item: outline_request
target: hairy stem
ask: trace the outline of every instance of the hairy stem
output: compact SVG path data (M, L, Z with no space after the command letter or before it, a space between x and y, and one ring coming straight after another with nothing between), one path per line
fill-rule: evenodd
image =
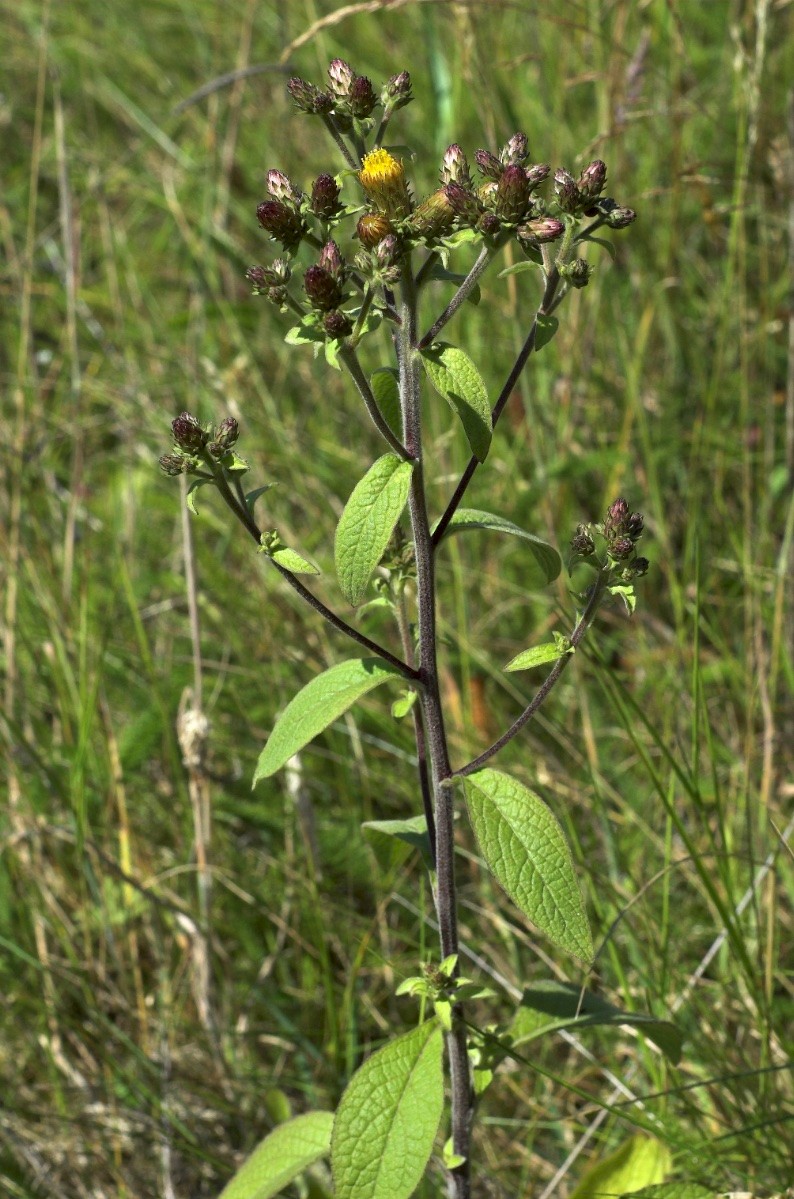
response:
M272 565L298 594L331 625L391 665L407 678L415 681L420 679L420 671L410 666L378 643L372 640L347 623L308 590L295 574L271 559ZM259 546L262 532L244 504L240 504L231 489L222 468L207 456L207 461L213 471L214 480L220 495L229 508Z
M455 777L464 777L478 770L516 736L533 717L551 692L573 656L573 652L563 653L554 665L533 699L506 732L486 750L465 766L455 772ZM570 637L570 643L573 651L579 645L592 624L603 599L610 573L609 567L601 570L591 588L587 603Z
M417 766L433 869L436 864L436 832L432 793L428 769L426 743L421 704L415 702L412 708L412 713L417 754ZM396 602L397 620L405 661L413 667L415 656L404 593L404 586L400 586Z
M452 775L440 696L436 649L437 642L436 627L434 553L426 505L423 473L418 349L416 339L417 304L415 283L409 259L406 255L403 267L403 289L402 318L397 345L404 444L416 461L409 494L409 507L416 561L419 652L419 673L423 688L420 695L435 808L436 907L440 933L442 959L458 952L457 910L454 865L454 819ZM452 1030L446 1038L450 1073L453 1151L466 1160L450 1172L450 1199L471 1199L470 1149L473 1096L465 1032L460 1004L455 1007Z

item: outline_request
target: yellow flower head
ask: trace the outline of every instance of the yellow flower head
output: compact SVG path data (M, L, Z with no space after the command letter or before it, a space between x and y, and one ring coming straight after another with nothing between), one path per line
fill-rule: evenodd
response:
M399 220L409 215L412 205L402 162L394 157L386 149L378 148L365 155L358 175L360 183L367 195L381 213L390 218Z

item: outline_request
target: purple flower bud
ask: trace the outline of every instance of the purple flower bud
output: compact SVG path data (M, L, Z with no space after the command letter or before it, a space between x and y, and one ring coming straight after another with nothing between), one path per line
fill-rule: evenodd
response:
M306 227L299 213L293 208L278 200L262 201L257 210L257 215L260 225L276 240L280 242L285 249L291 249L298 245L306 231Z
M600 160L593 160L581 173L577 185L580 192L584 197L595 198L600 195L606 181L607 171L606 164Z
M524 133L518 132L512 136L500 152L499 159L501 163L505 166L521 164L525 161L528 155L528 141L527 137Z
M496 215L490 212L484 212L477 223L477 229L486 236L491 237L497 236L501 230L501 223Z
M355 78L355 74L349 64L340 58L335 58L329 65L328 72L330 87L334 96L339 99L346 99L349 95Z
M308 268L304 276L304 288L312 306L321 311L329 311L338 307L342 301L343 295L342 287L332 274L319 265L315 265Z
M494 181L498 181L501 176L503 169L503 164L492 154L486 150L482 149L475 150L475 160L479 170L485 179Z
M556 199L563 211L573 213L581 206L581 198L572 175L566 170L560 168L556 170L554 175L555 187L554 187Z
M214 435L213 444L216 449L211 452L219 451L220 454L226 453L237 442L239 435L239 425L236 419L232 417L227 417L216 427Z
M327 173L322 173L314 182L311 189L310 208L314 215L323 220L332 220L340 214L341 206L339 201L340 189L333 176Z
M337 245L333 240L329 240L322 249L319 261L319 266L330 274L337 281L342 282L345 274L345 264Z
M629 559L634 553L634 545L632 541L629 537L619 537L610 544L609 549L610 556L619 561Z
M179 449L191 454L199 453L205 446L209 438L207 433L202 427L196 418L187 412L183 412L172 423L172 431L175 444Z
M606 223L610 227L614 229L620 229L628 226L636 220L636 212L629 208L617 206L608 211Z
M595 548L594 540L587 526L581 524L577 526L577 531L571 542L571 549L574 554L584 557L587 557L593 553Z
M253 266L246 271L246 277L253 286L253 294L267 294L268 289L285 285L291 277L291 269L288 262L282 259L276 259L271 267Z
M467 158L458 144L453 144L448 147L443 156L440 177L442 184L456 183L466 188L472 188L472 181Z
M608 509L603 527L604 535L608 540L624 534L625 524L630 514L628 501L622 497L615 500Z
M536 187L548 177L551 167L547 164L535 164L525 169L530 191Z
M406 71L402 71L390 78L381 91L381 102L387 112L393 112L406 105L412 101L410 74Z
M299 110L309 114L328 113L333 107L333 97L328 93L320 90L312 84L298 77L292 77L288 83L286 88Z
M293 185L287 176L282 172L275 169L270 169L267 174L267 189L269 193L274 199L286 202L294 201L297 197Z
M529 187L524 168L517 164L506 166L497 185L497 189L494 201L494 211L505 224L517 224L525 217L529 198Z
M159 457L159 464L164 473L169 476L177 476L181 474L186 473L189 468L189 462L182 455L176 454L168 454Z
M323 320L323 327L328 337L332 339L340 339L349 335L353 329L353 323L342 311L332 311L327 313Z
M479 219L482 212L481 206L476 195L467 187L458 182L451 182L445 186L444 190L447 198L456 215L467 224L473 226Z
M393 234L389 234L381 239L374 249L374 256L376 263L379 268L387 268L395 265L399 259L400 253L400 244L398 238Z
M644 557L637 557L632 564L632 568L634 577L643 577L648 571L650 564L648 559Z
M541 217L526 222L517 229L519 240L535 245L547 243L558 239L563 233L565 229L564 223L552 217Z
M358 118L365 118L371 114L377 102L377 98L370 80L364 76L359 76L354 79L349 92L348 100L351 114Z
M636 542L642 534L644 527L644 522L643 517L639 512L629 514L624 523L624 527L626 535Z

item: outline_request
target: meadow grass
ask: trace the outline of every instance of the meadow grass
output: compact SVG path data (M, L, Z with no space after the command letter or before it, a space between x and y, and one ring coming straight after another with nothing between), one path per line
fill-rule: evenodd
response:
M177 488L156 469L175 414L238 418L253 481L279 483L265 498L269 523L324 568L317 592L339 606L331 550L334 525L365 459L382 452L345 379L282 343L288 320L249 294L244 268L274 256L254 218L271 165L302 182L341 165L312 123L295 114L283 87L290 71L316 79L336 54L377 81L409 68L417 101L398 118L420 194L432 186L446 144L495 149L517 128L527 130L534 159L573 167L600 156L639 219L562 311L559 336L531 362L468 498L560 544L621 492L647 517L643 551L653 562L633 619L611 609L537 720L498 759L546 797L568 831L600 951L590 975L534 938L478 864L471 835L460 827L462 940L479 957L466 970L499 985L504 998L475 1012L483 1020L505 1017L524 985L550 975L587 983L620 1005L676 1019L687 1037L680 1068L625 1028L533 1041L530 1066L510 1061L484 1101L476 1146L484 1196L569 1196L589 1163L644 1130L670 1146L676 1176L720 1190L776 1194L792 1184L792 795L794 372L791 355L792 141L790 5L584 0L555 10L533 3L354 5L160 0L144 3L0 3L6 35L2 181L3 709L0 718L6 798L0 820L0 1189L11 1196L215 1196L239 1160L286 1112L333 1106L363 1055L417 1015L393 990L437 945L420 862L361 836L361 821L418 813L410 733L374 698L303 752L300 768L249 790L255 759L280 709L313 674L350 654L348 646L293 600L209 493L185 528ZM485 535L451 541L439 560L445 697L457 762L479 753L528 701L535 677L502 672L512 655L571 620L566 582L540 590L519 545ZM484 281L482 306L462 312L452 330L498 392L537 301L530 275ZM428 398L438 459L430 496L439 512L465 459L462 439ZM212 722L203 765L186 769L176 724L187 687ZM206 83L258 63L267 68L190 100ZM431 1172L420 1194L440 1194L441 1175ZM364 628L392 636L374 612ZM303 1194L326 1195L321 1173Z

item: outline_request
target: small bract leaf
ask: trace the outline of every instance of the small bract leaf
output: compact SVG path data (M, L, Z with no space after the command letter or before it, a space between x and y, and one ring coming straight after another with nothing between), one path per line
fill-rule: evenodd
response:
M556 661L566 653L574 652L571 646L568 650L561 651L558 645L552 642L533 647L517 655L503 668L508 672L530 669L534 667Z
M371 575L384 553L396 524L404 508L410 488L412 465L393 454L387 454L374 463L354 489L345 507L336 530L335 545L336 568L342 591L351 604L357 605L364 596Z
M293 573L298 574L319 575L320 571L318 567L292 549L285 547L273 552L270 556L274 562Z
M400 438L402 432L398 374L396 370L387 367L376 369L370 377L370 386L379 409L386 422L394 434Z
M408 689L401 693L398 699L393 702L391 708L392 716L396 719L401 719L405 717L413 707L418 697L418 693L414 690Z
M343 713L359 698L388 679L402 677L396 669L375 658L349 660L338 664L313 679L291 701L276 722L269 739L259 758L253 780L254 784L276 772L296 753Z
M249 513L253 514L254 506L258 498L277 484L273 482L252 490L245 495L245 502Z
M206 479L197 479L192 482L187 490L186 499L187 506L192 513L197 516L199 515L195 501L195 492L202 487L211 484L214 480Z
M500 278L514 275L537 269L542 266L542 257L537 261L531 259L519 262L500 271L497 277Z
M487 530L516 536L527 542L535 560L542 571L547 583L554 581L558 576L562 568L562 560L556 549L546 542L504 518L488 512L474 509L461 508L454 513L444 534L445 538L457 533L475 530Z
M361 827L366 833L397 839L408 845L413 849L419 849L428 867L432 866L432 856L425 815L420 815L412 818L364 822Z
M437 343L421 353L427 375L436 391L447 401L460 418L473 454L481 462L485 460L490 446L492 431L491 409L485 384L473 361L463 350L445 343Z
M569 1199L610 1199L644 1187L663 1182L672 1165L671 1153L661 1141L638 1135L629 1139L613 1154L591 1167L571 1194Z
M546 316L537 316L536 321L535 350L536 352L543 348L554 336L557 331L559 324L557 318Z
M592 961L593 949L589 926L568 846L561 828L550 809L536 794L508 775L488 768L474 773L464 780L469 814L483 857L497 880L523 913L554 943L586 962Z
M311 1112L294 1118L276 1127L254 1150L223 1190L219 1199L269 1199L277 1194L304 1170L320 1158L329 1154L334 1117L331 1112Z
M331 1162L336 1199L408 1199L420 1182L432 1150L443 1109L442 1030L432 1019L393 1041L370 1057L353 1076L341 1099L335 1118L331 1146Z
M320 327L316 317L312 315L305 318L297 325L289 329L284 338L285 344L294 345L325 342L326 338L324 332Z

